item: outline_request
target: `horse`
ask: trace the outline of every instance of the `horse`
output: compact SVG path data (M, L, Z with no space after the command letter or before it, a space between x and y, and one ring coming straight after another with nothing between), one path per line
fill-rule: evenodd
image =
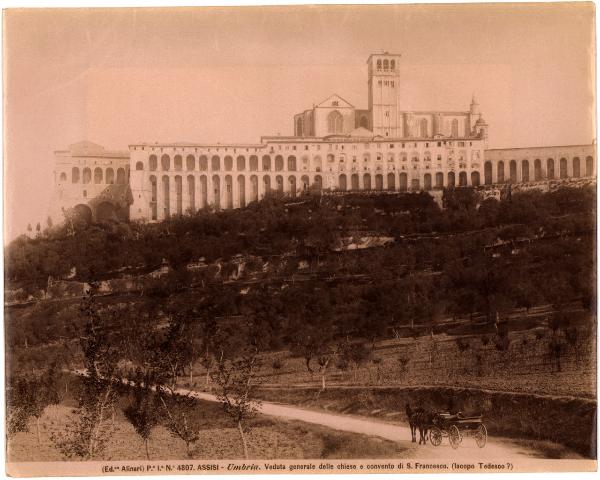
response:
M407 402L405 405L405 409L411 432L412 442L416 444L416 431L418 427L419 423L419 418L424 409L419 408L412 410L410 406Z
M433 423L435 417L435 413L421 408L419 413L416 418L417 422L417 426L419 430L420 439L419 440L419 444L424 443L422 444L427 444L427 434L429 430Z

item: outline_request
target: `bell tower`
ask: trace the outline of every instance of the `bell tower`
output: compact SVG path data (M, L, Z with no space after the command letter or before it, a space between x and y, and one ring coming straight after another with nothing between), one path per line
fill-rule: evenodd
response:
M368 99L373 134L385 137L403 137L400 108L399 93L400 82L399 66L401 55L385 52L381 54L371 54L368 59Z

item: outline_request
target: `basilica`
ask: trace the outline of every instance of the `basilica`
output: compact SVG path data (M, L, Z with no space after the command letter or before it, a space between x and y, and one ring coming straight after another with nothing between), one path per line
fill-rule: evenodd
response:
M270 192L279 192L293 197L307 191L341 192L350 191L438 191L450 187L494 185L508 183L542 182L554 179L595 176L595 145L488 150L488 126L474 97L465 111L409 111L403 109L400 91L400 55L385 52L368 57L368 108L360 110L336 93L319 103L293 116L293 136L263 136L257 144L161 143L152 142L131 144L128 152L112 152L90 142L82 142L55 153L55 195L52 214L74 208L91 220L110 218L124 220L158 221L204 208L227 209L242 207L263 197Z

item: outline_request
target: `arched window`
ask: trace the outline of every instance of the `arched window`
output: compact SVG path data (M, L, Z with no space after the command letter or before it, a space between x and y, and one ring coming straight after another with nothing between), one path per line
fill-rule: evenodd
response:
M91 181L91 169L89 168L84 168L83 171L83 179L82 179L84 184L89 184Z
M573 170L572 175L575 179L576 178L580 177L580 161L579 157L574 157L572 163L573 161Z
M566 158L562 158L561 157L559 166L560 170L560 178L567 178L567 160Z
M449 172L448 175L448 179L447 184L448 188L452 188L455 187L456 182L455 179L455 173L453 172Z
M402 172L401 174L400 172L399 183L399 187L400 191L404 192L407 191L408 187L408 178L406 173Z
M114 184L114 171L112 168L108 168L106 171L106 177L105 175L106 183L109 184ZM138 170L142 170L143 168L143 163L142 165L142 169L138 168ZM143 162L138 162L136 163L140 164Z
M245 157L243 156L238 156L236 160L236 163L237 171L244 171L245 169Z
M151 155L149 158L149 167L150 171L156 171L157 169L157 159L156 155Z
M479 186L480 184L480 175L478 171L475 171L471 172L471 185L474 186Z
M359 126L363 128L368 129L369 127L368 118L364 115L360 117Z
M424 118L420 120L420 137L424 137L423 138L428 136L428 124L427 119Z
M299 136L303 136L303 124L302 119L301 117L297 119L296 128L296 135Z
M126 184L126 173L124 168L118 168L117 171L117 184Z
M427 173L424 176L424 190L426 191L430 191L432 188L432 181L431 174Z
M196 212L195 197L195 177L192 175L188 175L187 178L188 205L188 211L192 214ZM188 158L189 160L189 155Z
M66 172L61 172L60 176L60 180L61 182L65 182L67 180L67 176Z
M179 171L183 170L182 169L182 159L181 155L176 155L174 158L174 170Z
M586 176L593 176L594 166L594 161L592 156L587 156L586 159Z
M504 163L503 161L499 161L497 165L497 183L503 183L504 181L505 176L504 173Z
M321 172L322 170L322 160L320 156L317 156L313 158L313 169L317 172Z
M161 167L163 171L168 171L170 168L170 159L169 155L165 154L161 157Z
M208 169L208 160L207 156L203 155L199 158L199 170L202 171L207 171Z
M484 163L484 182L487 186L488 185L492 184L492 164L489 160Z
M517 165L515 160L511 160L509 166L509 182L512 183L516 183L517 181Z
M453 119L451 123L451 136L455 138L456 138L459 136L458 125L458 121L457 119Z
M444 174L441 172L437 172L435 178L435 187L436 189L440 189L443 188L444 182Z
M151 208L151 220L157 220L157 179L153 174L149 179L151 186L151 200L150 204Z
M343 118L339 111L336 110L329 113L328 118L328 133L343 133Z
M375 176L375 189L379 191L383 190L383 175L379 174L378 174L376 175Z
M288 159L288 171L296 171L296 157L294 156L289 156Z
M546 175L547 179L554 179L555 174L554 171L554 161L552 158L548 158L547 161Z
M194 171L195 169L195 157L192 155L188 155L186 158L186 170L189 171ZM195 211L195 210L196 209L192 210Z
M540 159L535 159L534 162L534 181L538 181L542 179L542 174L541 163Z
M225 171L232 171L233 167L233 158L230 156L226 156L224 159L224 163Z
M460 173L459 171L459 186L467 186L467 174L465 171L461 171Z
M275 171L282 171L284 167L284 163L283 158L281 155L277 155L275 158Z
M238 175L237 180L237 185L239 202L239 206L242 208L246 206L245 184L246 182L244 175Z
M383 64L384 71L385 69L386 71L389 67L389 63L388 59L384 59Z
M258 157L254 155L250 157L249 162L249 167L250 171L258 171Z
M388 173L387 178L387 190L392 191L394 191L396 187L395 186L395 174L393 173Z
M214 171L219 171L220 169L220 158L216 155L211 158L211 170Z
M137 162L136 163L136 170L139 171L143 170L144 167L143 162L139 161ZM107 172L107 178L108 176L108 170Z
M265 171L270 171L271 169L271 160L270 156L266 155L265 154L262 158L262 170Z
M380 70L381 70L382 66L382 64L381 59L378 59L377 62L377 69Z
M75 167L73 167L72 170L72 183L75 184L75 183L79 183L80 177L80 173L79 168Z
M390 62L390 68L391 70L395 70L395 60L392 59Z
M371 190L372 186L371 185L371 178L370 174L366 173L365 175L364 173L363 180L364 190Z
M345 174L341 174L339 177L339 189L342 191L346 191L347 189L347 179Z
M528 182L529 180L529 164L528 160L523 160L522 163L522 173L521 177L523 182Z

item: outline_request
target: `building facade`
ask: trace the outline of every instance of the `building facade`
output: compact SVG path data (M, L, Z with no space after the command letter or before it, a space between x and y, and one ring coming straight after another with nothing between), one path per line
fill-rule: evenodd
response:
M368 60L368 109L357 109L337 93L293 118L294 136L263 136L257 144L145 143L130 144L128 153L105 151L102 147L86 142L74 145L67 151L56 152L55 178L58 206L75 206L96 220L110 218L155 221L209 207L220 209L238 208L261 199L270 191L295 196L307 190L348 191L431 191L450 187L475 186L596 176L595 145L514 149L487 149L488 126L474 97L468 109L462 112L442 111L403 111L399 92L400 72L400 55L384 53L371 55Z

